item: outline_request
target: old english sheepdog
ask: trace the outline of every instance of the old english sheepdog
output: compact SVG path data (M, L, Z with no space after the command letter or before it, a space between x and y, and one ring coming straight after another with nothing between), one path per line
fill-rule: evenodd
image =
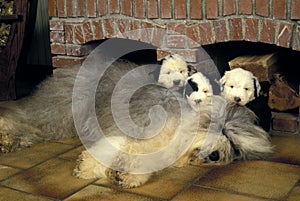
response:
M112 124L106 128L111 135L106 138L102 138L90 147L89 151L83 151L77 161L77 165L73 172L74 176L85 179L100 178L107 178L113 183L121 186L125 188L131 188L140 186L147 182L154 173L168 167L184 167L188 165L219 164L227 164L235 160L265 159L272 153L272 146L269 140L267 133L259 127L252 124L256 117L254 113L246 107L235 103L228 103L222 96L205 95L209 93L198 89L207 89L211 95L212 93L211 87L207 79L202 74L198 73L189 77L185 87L185 97L171 96L171 95L155 97L148 93L143 93L143 97L140 95L129 104L138 106L136 107L131 107L131 117L133 121L140 125L149 125L149 119L148 113L144 111L158 104L164 107L168 115L161 130L151 138L135 139L127 136L123 136L119 128ZM196 101L201 97L201 105L195 109L193 100L188 101L183 98L189 98L192 93L202 93L198 96L194 96ZM165 90L153 86L150 91L155 95ZM152 133L151 129L142 131ZM155 98L157 102L152 102ZM174 142L178 142L173 147Z
M225 97L227 101L236 103L240 105L245 105L255 113L258 118L257 119L256 123L261 126L264 130L269 131L270 127L271 115L271 111L268 105L268 98L260 94L261 87L258 78L253 75L250 71L245 70L241 68L236 68L229 71L226 71L224 75L220 80L221 94Z
M213 89L208 78L204 76L201 72L199 72L192 74L187 80L184 89L183 96L186 97L186 98L188 102L194 110L199 111L200 104L204 99L213 95Z
M81 66L54 69L54 76L48 78L39 85L32 95L16 101L0 102L0 152L9 152L41 142L46 141L51 141L65 138L76 137L77 135L72 114L72 98L74 83L78 72ZM96 110L97 116L104 115L101 107L107 107L111 105L110 100L114 88L118 82L125 74L139 66L135 64L124 60L119 60L111 64L99 81L96 79L92 80L86 79L87 84L97 86L97 92L95 96L96 102ZM183 59L177 55L167 56L160 68L163 75L158 77L160 84L165 87L178 89L185 81L188 75L188 70L187 65ZM97 57L99 65L104 65L102 59L101 55ZM91 74L95 74L99 71L91 69ZM107 123L103 122L104 126Z

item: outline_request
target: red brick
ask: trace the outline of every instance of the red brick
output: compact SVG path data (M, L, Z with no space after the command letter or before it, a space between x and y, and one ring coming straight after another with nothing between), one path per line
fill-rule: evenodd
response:
M193 19L202 19L202 2L199 0L190 0L190 18Z
M252 0L240 0L239 3L239 14L252 14Z
M49 17L55 17L57 16L57 12L56 7L57 9L56 4L56 0L48 0L48 13Z
M108 9L107 0L97 0L98 2L98 15L101 16L106 15L108 11L106 10Z
M85 4L85 0L77 0L78 4L77 9L77 15L78 17L82 17L85 16L85 6L86 8Z
M134 40L138 40L140 36L140 21L136 20L129 20L129 24L128 22L129 26L128 29L129 31L127 35L128 38Z
M259 24L259 20L255 18L246 18L245 21L245 40L248 41L257 42L258 40L259 26L258 28Z
M275 35L275 22L273 20L269 19L266 19L262 21L262 27L260 41L265 43L272 44L274 43Z
M160 61L164 58L172 53L170 49L160 49L158 48L156 52L157 57L157 61Z
M289 23L286 23L282 22L281 24L280 22L277 38L277 45L282 47L289 48L290 48L292 38L293 30L293 24Z
M169 35L167 38L167 47L170 48L179 49L186 48L186 36L182 35Z
M66 6L65 1L57 1L57 7L58 17L66 17L66 15L67 17L65 8Z
M152 39L151 40L152 34L152 24L147 22L142 22L141 25L141 36L140 40L143 42L148 43L150 44Z
M126 38L126 19L122 18L118 19L116 19L115 22L117 26L116 27L116 34L118 38Z
M208 0L210 1L206 1L206 17L209 19L216 19L218 16L218 0Z
M103 21L105 33L105 37L107 38L111 38L114 37L115 33L114 35L114 29L113 27L114 23L113 19L109 18L110 19L104 19Z
M199 30L197 25L193 25L195 26L190 26L186 27L186 36L188 37L188 41L187 41L189 48L193 48L201 46L200 45L201 40Z
M87 7L86 5L87 11L87 17L95 17L97 16L96 11L96 4L95 0L86 0Z
M286 0L273 0L273 14L274 18L281 19L286 19L287 8L286 5Z
M216 40L217 44L219 42L224 42L228 41L227 31L226 24L226 20L222 19L221 20L217 20L213 22L214 31L216 35Z
M176 0L174 1L175 17L177 19L186 19L187 17L187 11L186 4L187 6L186 1L187 0Z
M152 19L154 18L158 18L158 4L157 0L147 0L148 17L148 18Z
M63 44L51 44L51 54L55 54L58 55L56 54L64 55L66 53L65 49L65 45Z
M171 0L162 0L160 1L161 11L161 18L172 18L172 7Z
M229 28L230 36L230 40L242 40L243 38L243 32L242 28L243 30L242 19L240 18L232 18L234 19L229 19Z
M201 45L205 45L212 44L214 43L213 34L212 26L210 22L204 22L199 24L199 28L201 39Z
M49 22L50 26L50 30L62 30L60 31L64 30L64 22L59 20L50 20Z
M167 25L167 32L170 34L185 34L185 25L182 23L174 22L170 21Z
M110 5L109 3L110 7L110 13L114 14L118 14L120 12L119 5L119 0L110 0Z
M196 49L174 49L173 48L172 53L181 55L184 58L186 62L197 62L198 60L198 50Z
M50 42L53 43L65 43L64 36L64 32L60 31L51 31L50 34Z
M292 0L291 13L291 19L295 19L299 20L300 18L300 0Z
M85 38L85 41L88 42L93 41L94 39L93 35L94 36L91 25L90 21L87 21L83 23L83 30Z
M84 56L89 55L90 52L94 49L93 46L89 45L66 45L66 54L69 56Z
M77 3L77 0L73 1L75 0L66 0L66 4L67 16L70 17L76 17L77 15L77 9L76 11L77 7L76 9L77 5L76 7Z
M144 0L135 0L135 2L134 13L136 18L145 18L145 9Z
M92 27L94 31L94 40L100 40L104 38L104 35L102 29L102 25L101 21L97 20L95 20L90 23L92 23Z
M295 50L300 51L300 27L297 27L295 33L293 40L293 50Z
M74 40L74 26L69 24L66 24L65 27L65 39L66 43L75 43L73 42Z
M271 0L256 0L255 9L256 7L256 14L262 16L266 17L269 16L269 1Z
M297 120L296 116L289 114L279 113L275 115L274 116L272 120L272 129L276 131L297 132Z
M156 27L158 26L154 27L152 40L151 44L152 44L157 47L162 47L164 40L167 34L166 35L166 30L164 28L158 27Z
M224 1L223 6L223 15L228 16L226 15L231 15L236 13L235 8L236 10L235 5L235 0L224 0L223 3Z
M132 14L132 1L124 0L122 0L122 14L129 16L132 16L133 12Z
M74 34L75 40L75 44L83 44L85 43L85 39L83 33L83 26L81 25L75 25Z
M75 57L59 56L54 56L56 57L52 57L52 63L53 67L65 67L77 65L82 63L86 58L87 57Z

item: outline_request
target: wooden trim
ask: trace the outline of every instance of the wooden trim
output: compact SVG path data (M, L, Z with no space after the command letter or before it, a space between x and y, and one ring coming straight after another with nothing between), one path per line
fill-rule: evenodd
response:
M0 23L2 22L6 22L8 23L17 21L21 21L22 19L22 15L18 15L16 14L14 15L0 16Z

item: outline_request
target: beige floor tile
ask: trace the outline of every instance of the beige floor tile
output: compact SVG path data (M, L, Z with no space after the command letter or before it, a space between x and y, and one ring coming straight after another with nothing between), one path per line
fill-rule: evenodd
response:
M175 197L172 201L263 201L266 199L259 199L257 198L244 196L227 192L214 190L212 189L203 188L195 186L192 186L192 187Z
M140 194L163 199L169 199L171 198L195 180L200 176L201 176L211 169L207 167L204 168L196 167L188 167L184 168L179 168L171 169L173 168L166 169L153 176L147 183L142 186L136 188L130 189L125 189L119 188L119 189ZM111 184L107 179L101 179L94 183L116 188L116 186Z
M299 150L300 144L300 136L298 135L284 135L286 136L280 135L282 136L277 135L273 135L271 139L273 144L275 145L275 153L271 160L283 163L286 163L300 165L300 148Z
M286 200L287 201L299 201L300 199L300 186L296 186L291 192Z
M50 201L50 199L40 197L36 196L21 192L7 188L3 187L0 187L0 201Z
M51 159L46 162L39 165L7 179L1 182L0 184L16 189L26 192L32 193L32 194L45 196L60 199L64 198L84 187L94 181L88 180L78 179L72 176L72 172L75 166L75 162L58 159Z
M101 187L102 186L89 185L89 186L83 189L65 200L64 201L115 201L131 201L129 200L136 201L149 201L153 200L153 199L146 197L120 191L115 190L111 188Z
M63 159L76 161L76 160L83 150L85 150L85 147L84 146L80 146L78 147L73 149L65 153L58 156L58 157Z
M0 165L0 181L5 179L14 174L18 173L18 172L22 170L19 169L10 167L2 165Z
M8 165L14 167L26 169L42 162L53 157L54 156L64 152L72 148L74 146L64 144L56 143L41 143L28 148L27 148L14 152L6 154L0 154L0 164L4 165Z
M253 195L259 197L275 199L279 200L290 191L300 178L300 167L272 162L264 161L245 161L243 162L238 162L225 166L214 169L202 178L196 183L198 184L211 187L228 190L241 193Z

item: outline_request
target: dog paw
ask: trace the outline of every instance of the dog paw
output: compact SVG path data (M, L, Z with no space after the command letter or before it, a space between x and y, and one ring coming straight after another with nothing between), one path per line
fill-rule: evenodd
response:
M17 139L11 137L6 133L1 133L0 131L0 152L5 153L11 152L17 150L20 146L20 141L21 140Z
M149 174L132 174L124 172L117 171L112 169L107 169L106 171L106 175L108 179L112 181L112 183L113 183L120 186L124 188L132 188L140 186L147 182L149 180L150 176Z
M189 157L188 164L191 165L195 166L199 166L203 165L204 161L201 159L200 159L199 155L200 151L199 149L195 149L191 154Z

